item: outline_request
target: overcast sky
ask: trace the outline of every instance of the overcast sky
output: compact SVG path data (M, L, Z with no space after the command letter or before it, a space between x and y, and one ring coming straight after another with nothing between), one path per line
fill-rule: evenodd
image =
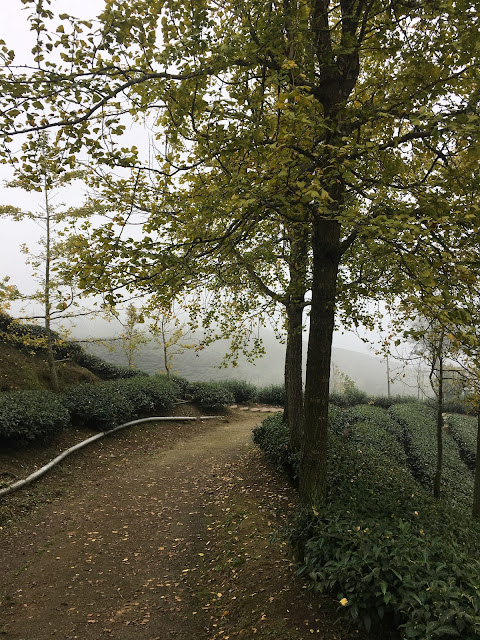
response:
M24 242L34 250L35 244L41 234L41 229L31 221L15 222L7 218L0 218L0 277L10 276L11 282L15 284L25 293L32 293L36 288L30 267L25 264L25 257L19 249ZM30 52L34 42L32 36L29 32L26 19L30 9L26 9L20 0L0 0L0 36L17 55L16 62L23 65L31 59ZM11 204L30 211L38 210L39 202L37 198L17 189L7 188L4 183L12 178L12 170L4 165L0 165L0 203ZM68 13L84 18L91 18L98 14L103 4L102 0L53 0L51 7L55 13ZM335 346L372 354L372 349L351 332L336 332L334 342ZM81 202L83 195L83 187L79 186L62 190L58 196L58 201L74 207ZM102 325L100 329L102 333L109 332L112 326Z

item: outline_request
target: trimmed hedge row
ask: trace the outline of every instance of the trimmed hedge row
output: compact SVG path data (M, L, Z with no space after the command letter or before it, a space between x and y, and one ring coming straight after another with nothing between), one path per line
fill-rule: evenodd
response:
M25 390L23 391L4 392L0 394L0 440L6 443L17 445L24 445L36 441L46 441L69 424L70 418L68 411L61 398L52 392L36 390Z
M413 474L427 490L431 492L435 474L437 450L435 415L434 410L425 405L417 403L413 404L397 405L390 408L389 412L392 417L402 428L407 447L410 466ZM442 491L453 501L459 501L471 505L473 494L473 478L470 471L462 460L456 442L444 431L443 441Z
M338 599L341 609L355 621L370 629L383 632L383 637L391 637L392 632L399 632L403 638L416 638L420 640L447 639L456 637L475 638L480 635L480 589L478 583L480 568L480 524L446 503L436 501L427 494L410 475L389 456L376 452L374 444L360 451L355 444L332 434L329 438L329 497L325 506L298 512L288 528L287 536L302 560L299 570L319 593L329 593ZM269 418L256 431L256 441L267 453L278 461L288 458L288 427ZM346 422L343 430L350 428Z
M81 349L71 358L79 365L88 369L103 379L108 380L116 379L133 378L141 376L145 377L149 375L141 370L131 369L125 366L120 366L114 365L100 358ZM71 345L76 343L66 343L66 348L71 348Z
M125 369L124 373L133 377L119 378L120 368L111 366L94 356L84 354L88 360L88 367L104 376L115 375L116 379L94 384L84 384L72 387L59 396L47 391L22 391L0 394L0 440L23 443L44 440L67 425L71 419L74 423L98 430L107 430L120 423L157 412L164 412L172 407L175 400L189 395L203 409L217 409L238 402L248 402L256 399L257 389L245 381L207 382L188 383L185 379L177 377L168 378L162 375L153 376ZM266 401L282 401L283 387L268 387L269 396ZM78 353L74 349L77 360Z
M477 441L477 418L470 416L454 414L449 414L446 420L450 432L460 451L462 458L472 472L475 468Z
M269 416L263 420L261 424L253 429L253 440L264 452L266 456L275 466L286 471L290 479L294 482L298 481L299 467L299 457L290 450L289 443L289 432L288 427L283 421L283 413L279 413Z
M233 396L236 403L247 403L254 402L257 397L257 389L255 385L242 380L226 380L221 383L223 387L230 391Z
M227 405L234 404L235 400L234 396L230 390L221 383L213 382L195 382L188 385L187 389L187 393L191 394L194 402L204 409L217 409Z
M36 441L44 441L67 426L71 422L98 430L107 430L123 422L170 409L179 395L179 381L169 380L163 376L141 376L134 378L121 380L107 381L97 384L84 384L68 389L62 396L49 391L24 391L4 392L0 394L0 441L16 445L24 445Z
M177 388L175 383L162 376L153 376L111 381L93 385L85 384L69 389L64 395L68 409L72 418L75 423L100 430L106 430L118 424L155 412L164 411L172 407L177 397Z
M264 387L258 389L256 398L258 402L275 406L283 407L285 403L285 388L283 384L281 385L272 385Z

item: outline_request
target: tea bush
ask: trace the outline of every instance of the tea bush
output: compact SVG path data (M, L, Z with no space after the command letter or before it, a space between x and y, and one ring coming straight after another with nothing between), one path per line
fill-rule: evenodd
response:
M398 395L389 397L385 396L373 396L370 400L371 403L376 406L385 409L387 409L396 404L400 404L420 402L420 401L413 397L409 396L400 396Z
M400 631L402 637L422 640L459 637L475 639L480 631L480 611L477 574L480 569L480 562L474 555L475 549L466 550L448 530L439 535L435 527L428 529L428 523L392 517L354 518L339 514L338 505L326 508L310 527L315 532L305 545L302 571L306 573L319 593L333 593L345 606L353 621L363 623L366 629L392 628Z
M147 376L148 374L142 371L134 369L130 369L127 367L114 365L94 355L82 350L73 357L79 365L88 369L100 377L106 380L126 378L131 378L139 376Z
M133 419L136 415L135 408L128 398L123 395L114 384L107 382L96 384L83 384L72 388L65 392L65 401L74 423L102 431L107 430L119 424Z
M276 466L284 470L292 481L298 480L299 461L298 456L292 453L289 444L289 430L288 425L283 422L283 413L277 413L265 418L260 425L255 427L253 431L253 440L264 452L267 458Z
M390 408L389 412L393 419L402 427L407 444L409 463L412 473L428 491L432 489L436 466L437 446L435 414L434 410L425 405L417 403L413 404L397 405ZM462 460L457 446L449 434L444 432L443 439L442 491L451 500L471 504L473 493L473 476Z
M201 407L205 409L217 409L234 403L235 401L234 397L231 391L221 383L211 382L195 382L188 385L187 392L191 394L193 398L193 402L197 403Z
M410 475L389 456L376 452L375 441L360 450L355 444L334 435L329 435L328 501L324 506L298 512L287 529L287 536L301 560L299 571L319 593L327 593L337 598L341 609L355 621L370 629L382 632L383 637L392 637L392 633L399 632L403 638L426 640L460 637L471 640L480 636L480 589L478 581L480 566L480 524L447 503L434 501ZM288 428L281 423L281 416L268 417L255 431L254 440L276 464L284 460L288 463ZM350 410L344 411L344 418L352 419ZM332 418L340 423L341 412ZM367 427L367 421L356 423Z
M470 416L454 414L449 414L446 420L451 434L458 446L463 460L472 471L475 469L477 438L477 418Z
M257 394L257 398L258 402L265 404L282 407L285 403L285 389L284 385L270 385L270 386L259 388Z
M189 385L189 383L187 379L177 375L171 375L168 379L174 386L176 397L178 399L184 399L186 395ZM157 374L161 377L167 377L162 374Z
M66 404L75 423L101 430L105 430L127 421L159 411L164 411L172 406L176 398L176 385L164 376L141 376L136 378L110 381L92 385L80 385L65 392Z
M343 386L343 393L334 392L330 393L329 400L330 404L342 407L352 407L359 404L363 404L368 401L368 397L366 393L358 388L350 378L346 377Z
M235 380L226 380L221 383L223 387L224 387L230 391L234 397L236 403L245 403L254 402L257 396L257 388L252 384L242 380Z
M69 414L61 399L52 392L36 390L26 390L22 391L4 392L0 394L0 440L20 445L36 441L45 441L68 425L70 420Z

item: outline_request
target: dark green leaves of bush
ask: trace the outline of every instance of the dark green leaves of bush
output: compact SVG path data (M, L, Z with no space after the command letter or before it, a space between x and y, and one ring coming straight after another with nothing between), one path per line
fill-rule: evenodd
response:
M69 422L69 414L61 399L53 393L48 391L25 390L5 393L0 394L0 439L15 444L26 444L36 441L44 441L67 426Z
M68 390L65 394L65 399L73 421L79 424L100 430L105 430L127 421L159 411L164 411L172 406L176 398L177 385L163 376L142 376L125 380L107 381L99 384L89 385L80 385Z

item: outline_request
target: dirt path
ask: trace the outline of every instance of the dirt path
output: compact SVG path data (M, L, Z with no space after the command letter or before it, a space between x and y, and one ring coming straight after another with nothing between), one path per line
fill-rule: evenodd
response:
M3 569L0 590L0 637L16 640L72 639L205 640L236 638L274 638L278 640L299 640L312 637L344 640L360 636L343 631L331 620L336 614L335 604L317 601L296 579L284 545L270 543L270 536L280 524L294 496L251 445L250 432L260 416L237 411L226 421L220 420L194 426L171 426L178 438L172 449L155 427L143 427L81 455L44 481L49 500L0 533L0 565ZM32 490L41 495L42 481ZM53 486L60 486L57 496L51 494Z

